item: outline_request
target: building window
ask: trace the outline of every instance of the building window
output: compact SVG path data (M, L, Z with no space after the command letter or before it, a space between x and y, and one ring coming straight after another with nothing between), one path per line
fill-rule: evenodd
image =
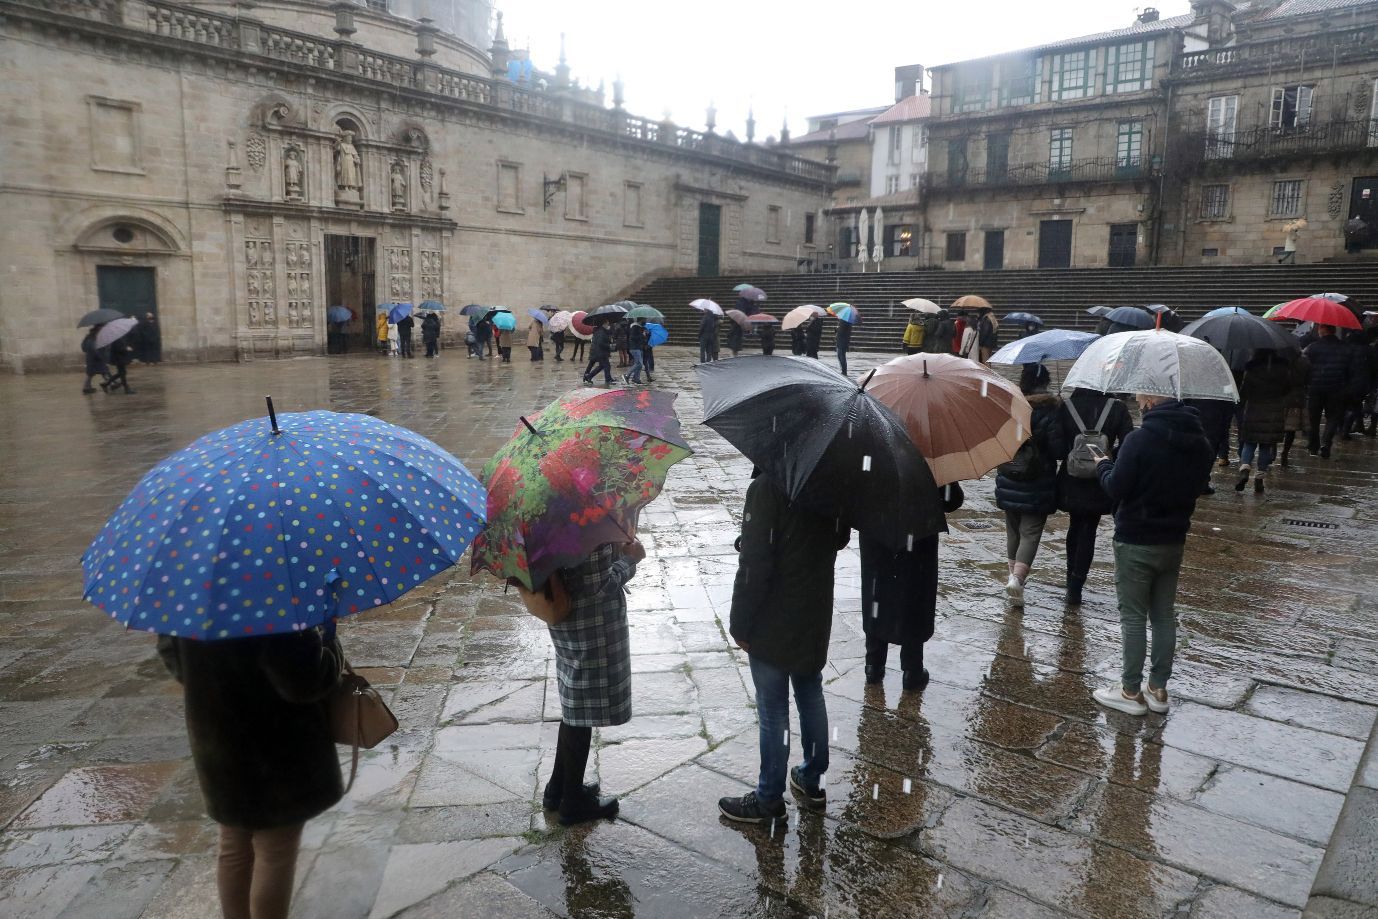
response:
M1224 219L1228 213L1230 185L1226 184L1210 184L1202 186L1202 191L1199 215L1201 219L1210 220L1217 220Z
M515 213L524 213L521 197L521 164L506 162L499 162L497 177L497 209L502 212Z
M806 213L804 217L804 243L807 245L813 245L815 241L816 223L816 215L813 213Z
M1220 253L1219 247L1211 247L1209 248L1202 248L1201 253L1202 257L1218 257Z
M968 166L966 138L955 138L948 141L947 155L948 185L959 186L965 184Z
M986 109L989 103L991 78L991 66L974 66L968 65L954 68L951 72L953 83L953 111L958 113L980 111Z
M900 190L900 175L888 175L886 181L885 194L892 194Z
M888 155L887 162L892 165L900 163L903 137L903 125L890 125L888 129Z
M1082 50L1052 56L1052 84L1051 99L1056 100L1066 100L1083 98L1093 94L1094 86L1095 50Z
M856 243L857 237L856 228L849 226L842 226L839 230L839 238L838 249L839 257L845 259L851 259L856 257Z
M945 261L952 262L964 262L966 258L966 232L948 232L945 237Z
M1237 120L1238 102L1238 95L1212 97L1208 101L1205 158L1210 159L1231 158L1233 153Z
M1303 181L1299 179L1278 180L1273 183L1273 188L1269 211L1270 217L1296 217L1302 214L1302 203Z
M777 206L770 206L767 208L766 231L766 241L769 243L780 243L780 229L781 209Z
M1048 166L1050 178L1069 173L1072 165L1072 152L1073 128L1057 128L1050 131L1050 141Z
M1311 86L1295 85L1274 88L1269 123L1272 128L1285 131L1305 128L1311 119L1313 90Z
M926 139L923 125L916 125L912 128L911 149L911 162L920 162L923 158L923 153L926 146Z
M566 219L579 220L587 220L587 175L575 173L566 173L565 212Z
M884 245L884 251L887 257L900 257L912 255L913 231L912 225L887 225L884 229L883 239Z
M917 172L910 174L910 181L909 188L918 188L920 184L922 174Z
M387 0L367 0L367 8L381 12L387 12L388 8L388 4Z
M1149 41L1109 47L1107 54L1106 89L1109 94L1138 91L1152 87L1154 43Z
M1010 140L1010 134L1005 132L987 134L986 171L986 182L1001 182L1008 176L1008 163Z
M1144 124L1142 120L1119 121L1117 133L1116 160L1116 169L1127 169L1136 168L1141 165L1142 155Z
M642 205L642 183L630 182L624 182L624 226L639 227L643 226Z
M1001 83L999 89L999 105L1004 106L1012 106L1028 104L1035 101L1037 88L1037 58L1025 58L1003 62L1001 66Z

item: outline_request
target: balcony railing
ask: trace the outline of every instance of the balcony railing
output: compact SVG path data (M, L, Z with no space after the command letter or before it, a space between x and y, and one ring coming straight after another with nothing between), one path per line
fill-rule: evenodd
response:
M1335 29L1310 35L1271 39L1222 48L1184 53L1178 57L1176 71L1190 74L1251 64L1275 65L1280 64L1302 64L1309 60L1323 63L1332 61L1337 53L1343 58L1347 52L1360 52L1372 54L1378 39L1378 27L1370 26Z
M141 31L159 37L280 60L304 67L328 70L387 85L424 92L537 117L558 120L628 138L718 157L819 183L832 183L836 167L781 151L644 119L559 94L529 88L504 80L495 80L441 67L419 58L410 59L364 49L352 42L333 40L270 26L245 17L231 17L160 0L16 0L7 0L4 6L19 5L66 14Z
M1290 128L1264 127L1224 134L1200 132L1184 135L1180 154L1186 162L1213 161L1251 161L1275 158L1301 157L1349 151L1378 150L1378 119L1362 119L1345 121L1313 122L1305 126Z
M972 169L943 172L931 172L925 175L923 184L926 191L945 189L968 189L1043 185L1069 183L1129 181L1149 177L1155 173L1150 163L1138 159L1124 160L1116 158L1087 158L1055 164L1047 162L1011 165L1002 170Z

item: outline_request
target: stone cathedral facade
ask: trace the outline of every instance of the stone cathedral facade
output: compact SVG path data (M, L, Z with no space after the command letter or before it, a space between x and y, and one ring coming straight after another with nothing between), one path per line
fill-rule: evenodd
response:
M274 0L200 6L152 0L0 0L0 268L0 363L13 372L70 365L77 359L77 318L100 305L158 317L165 353L173 360L252 359L323 353L327 306L344 305L355 313L346 331L363 344L376 310L391 302L495 303L586 308L608 301L656 274L791 271L812 243L804 231L826 204L833 168L769 148L629 115L620 102L571 83L564 63L547 79L511 64L499 17L494 35L483 0L452 0L435 22L369 3Z

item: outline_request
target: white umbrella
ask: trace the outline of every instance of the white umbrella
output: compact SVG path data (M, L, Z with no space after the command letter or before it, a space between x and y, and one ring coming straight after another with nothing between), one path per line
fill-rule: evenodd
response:
M882 208L878 207L875 216L876 240L872 249L872 258L879 267L884 258L883 237L884 216Z
M97 333L95 344L96 348L103 348L109 345L128 334L137 326L138 321L131 317L124 317L106 323Z
M932 301L922 298L913 298L902 301L902 305L911 310L925 314L936 314L942 311L941 307Z
M789 331L810 321L820 316L827 315L827 311L816 305L809 304L797 307L786 314L781 326L783 331Z
M1105 335L1084 351L1068 373L1062 390L1083 388L1106 393L1135 393L1181 399L1208 399L1237 402L1239 398L1229 366L1219 352L1204 341L1164 330L1142 330Z
M863 271L868 258L869 214L864 208L859 211L857 226L857 246L858 258L862 266Z
M551 316L548 325L549 329L553 332L561 332L569 329L572 321L573 313L567 310L561 310Z
M711 313L720 317L724 315L722 308L715 302L709 299L700 298L690 302L689 306L694 309Z

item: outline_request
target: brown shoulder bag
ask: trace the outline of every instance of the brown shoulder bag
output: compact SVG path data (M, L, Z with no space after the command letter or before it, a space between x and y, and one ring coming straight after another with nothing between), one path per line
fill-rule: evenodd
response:
M568 617L572 608L572 600L558 572L553 572L542 587L534 592L526 589L516 578L508 579L507 583L516 589L529 613L549 625L559 624Z
M363 677L354 672L348 661L344 661L344 672L338 685L329 697L329 714L333 738L337 743L352 747L352 761L346 792L352 787L357 773L360 748L372 749L397 730L399 723L379 694Z

